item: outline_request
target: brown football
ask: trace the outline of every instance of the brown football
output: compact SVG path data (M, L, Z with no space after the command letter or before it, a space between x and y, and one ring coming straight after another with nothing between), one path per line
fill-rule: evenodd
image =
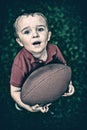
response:
M40 104L38 105L43 105L54 102L60 97L61 97L62 94L66 91L68 86L71 79L71 68L69 66L61 64L51 64L41 67L33 72L31 74L26 80L24 84L23 85L21 95L21 100L26 104L31 105Z

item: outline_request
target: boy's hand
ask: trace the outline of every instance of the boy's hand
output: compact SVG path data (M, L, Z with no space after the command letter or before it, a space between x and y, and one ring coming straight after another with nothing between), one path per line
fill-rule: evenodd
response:
M44 106L43 107L37 104L33 106L32 107L33 112L35 112L42 111L40 112L45 113L49 111L49 106L52 104L50 103Z
M66 97L69 96L73 95L75 91L75 89L72 83L72 81L70 81L69 88L68 92L65 92L62 96Z

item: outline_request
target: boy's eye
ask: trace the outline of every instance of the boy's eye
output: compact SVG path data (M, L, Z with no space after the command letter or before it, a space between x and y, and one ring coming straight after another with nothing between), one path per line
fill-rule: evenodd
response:
M44 31L44 28L38 28L37 30L41 32Z
M31 31L28 30L24 31L24 34L29 34L30 32Z

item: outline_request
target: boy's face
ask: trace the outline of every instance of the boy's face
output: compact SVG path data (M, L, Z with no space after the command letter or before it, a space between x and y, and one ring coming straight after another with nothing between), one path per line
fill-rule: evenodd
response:
M19 19L17 26L17 30L18 38L16 40L20 45L25 47L27 50L33 54L37 53L36 54L43 52L44 49L46 49L47 44L50 39L51 33L52 32L49 32L47 27L45 19L41 16L37 15L32 16L30 15L31 16L26 17L28 16L24 16Z

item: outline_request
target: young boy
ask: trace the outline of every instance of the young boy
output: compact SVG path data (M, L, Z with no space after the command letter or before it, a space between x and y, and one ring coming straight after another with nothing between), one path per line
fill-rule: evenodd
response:
M22 86L27 77L36 69L39 67L43 66L41 65L46 65L50 63L59 63L66 64L66 62L61 53L58 47L52 44L48 44L49 41L51 36L51 32L49 31L46 17L43 14L39 13L35 12L37 13L25 14L24 14L18 17L15 22L14 24L16 39L17 42L22 48L15 58L12 68L11 74L10 85L11 91L11 95L12 97L17 104L16 104L16 108L19 109L21 109L18 107L19 106L27 110L32 112L36 112L40 111L43 112L43 113L48 111L49 110L49 106L50 104L45 105L47 106L42 107L37 104L33 106L30 106L22 102L20 97ZM70 87L69 92L70 90L69 95L71 95L75 92ZM66 92L64 96L68 95L66 94Z

